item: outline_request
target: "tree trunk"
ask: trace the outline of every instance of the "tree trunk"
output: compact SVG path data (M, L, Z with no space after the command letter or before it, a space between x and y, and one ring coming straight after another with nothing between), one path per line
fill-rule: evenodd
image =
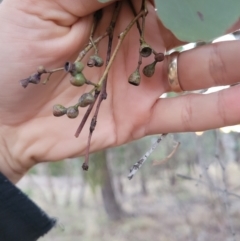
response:
M145 174L146 175L143 169L142 171L141 169L140 174L140 178L141 190L141 194L145 196L149 195L148 194L148 192L146 184L146 178Z
M116 199L113 187L112 180L111 172L108 163L108 157L106 149L105 151L100 152L98 156L101 160L95 160L98 161L102 161L103 182L102 183L101 190L103 201L104 207L107 214L110 219L115 221L120 220L123 215L123 212L119 204Z

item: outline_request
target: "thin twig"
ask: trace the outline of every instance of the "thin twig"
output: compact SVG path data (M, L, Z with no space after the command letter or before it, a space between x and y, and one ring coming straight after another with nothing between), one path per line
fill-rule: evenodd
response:
M46 79L41 83L45 85L48 81L49 81L52 74L58 72L59 71L63 71L64 69L64 67L60 67L62 68L58 68L50 70L46 70L46 73L48 73L48 75Z
M133 5L132 0L129 0L127 1L130 7L132 12L133 12L134 16L137 16L137 13ZM137 20L136 23L139 33L140 36L142 36L142 30L140 26L139 20Z
M90 105L89 106L82 120L81 121L81 122L75 134L76 139L80 134L90 114L96 102L96 101L98 98L100 92L99 91L95 91L94 102Z
M112 17L110 24L106 32L95 40L94 42L95 44L97 43L105 37L108 36L112 35L112 32L115 27L115 24L120 11L120 9L121 3L116 3L116 6L118 6L115 10ZM84 116L75 134L75 137L78 137L80 134L91 112L97 100L101 90L100 91L96 89L95 90L95 101L89 106L87 111ZM82 51L81 51L77 60L75 61L81 61L82 59L93 46L90 42L87 47Z
M113 53L109 61L109 63L104 72L100 80L99 79L99 83L98 84L100 89L103 83L103 82L108 74L109 71L113 63L121 45L125 37L128 33L137 20L145 14L145 11L140 11L138 15L133 19L121 34L120 34L118 38L118 42L116 48L115 48Z
M177 177L187 180L196 181L196 182L204 185L208 187L212 188L208 183L196 178L194 178L184 175L180 174L176 174ZM216 191L228 194L229 196L233 196L237 198L240 198L240 195L227 191L217 187L214 187Z
M90 42L79 54L79 55L75 62L80 62L85 56L93 47L93 44ZM106 31L106 32L94 40L94 44L96 45L98 43L103 39L109 35L109 31Z
M219 131L217 130L215 131L216 139L216 147L215 156L222 171L222 178L224 190L223 195L223 201L225 208L226 213L228 220L228 221L232 236L233 236L233 241L235 241L235 231L233 225L233 223L230 212L230 204L228 188L227 180L226 169L223 162L222 163L220 152L219 150L220 146L223 146Z
M95 129L97 123L97 119L102 101L106 99L107 97L107 93L106 89L107 85L107 81L108 75L106 75L100 92L100 96L98 101L94 115L91 122L90 127L89 133L88 140L85 157L85 160L82 166L83 170L88 170L89 157L90 147L92 135ZM112 45L113 41L113 35L117 18L119 14L122 3L118 2L117 2L115 6L113 17L109 26L109 36L107 53L106 62L106 67L107 67L111 58Z
M153 166L161 165L165 163L175 154L178 149L180 145L180 142L177 142L177 144L172 151L167 157L160 161L155 161L153 162Z
M95 113L91 121L89 132L88 140L87 145L85 157L85 160L82 166L83 170L88 170L89 157L91 141L92 136L93 132L95 129L97 122L97 118L103 98L102 96L103 88L102 89L100 93L100 97L99 97L95 112Z
M142 17L142 27L141 38L144 39L145 29L145 19L146 15L144 14ZM142 11L146 11L146 0L142 0L142 4L141 9Z
M98 52L98 49L93 40L93 37L95 32L100 20L102 17L102 12L103 10L101 9L97 11L96 11L94 15L93 25L92 26L89 41L90 39L90 42L94 48L95 49L95 53L97 56Z
M159 136L157 140L151 147L144 155L145 156L142 156L138 162L136 162L130 170L130 173L128 175L128 179L131 180L137 172L148 158L153 151L155 150L158 145L164 138L165 136L166 138L167 134L163 134Z

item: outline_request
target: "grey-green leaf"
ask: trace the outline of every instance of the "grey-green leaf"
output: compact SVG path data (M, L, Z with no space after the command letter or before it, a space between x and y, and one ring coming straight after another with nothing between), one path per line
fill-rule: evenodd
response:
M177 38L184 41L193 42L202 40L203 41L207 41L222 35L226 33L227 29L231 27L238 19L240 16L240 0L155 0L157 8L157 12L159 17L165 26L169 29L175 34Z

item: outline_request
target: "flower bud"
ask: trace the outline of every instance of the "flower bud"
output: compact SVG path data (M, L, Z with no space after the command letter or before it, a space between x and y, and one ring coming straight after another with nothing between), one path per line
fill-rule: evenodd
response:
M152 77L155 71L155 66L157 62L155 60L154 62L144 67L143 72L143 74L147 77Z
M67 110L67 116L72 119L77 117L79 113L78 108L74 106L70 106L72 107L68 107Z
M128 81L130 84L137 86L139 85L141 81L141 78L138 67L133 73L129 76Z
M144 57L149 57L152 53L152 49L147 43L143 42L142 41L139 51L141 56Z
M79 99L78 103L80 107L85 107L93 103L95 99L94 96L90 93L84 93Z
M85 84L86 80L85 76L81 73L79 73L77 74L70 79L71 84L75 86L81 86Z
M99 67L103 66L104 62L102 58L97 55L92 55L94 56L90 56L90 58L87 64L89 68L90 67L95 67L93 66L98 67Z
M53 115L57 117L59 117L65 115L67 112L67 108L66 108L63 106L59 104L55 105L53 107Z

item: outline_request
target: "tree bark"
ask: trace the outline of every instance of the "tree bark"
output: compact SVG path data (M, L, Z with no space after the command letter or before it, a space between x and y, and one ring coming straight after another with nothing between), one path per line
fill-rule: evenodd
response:
M111 171L108 164L109 160L108 159L107 151L106 150L99 153L99 158L101 158L102 163L103 161L102 168L103 176L103 180L101 188L102 197L105 210L108 216L111 220L116 221L121 219L123 215L123 212L119 204L116 199L113 187L111 172ZM96 161L100 161L101 160L96 160Z

